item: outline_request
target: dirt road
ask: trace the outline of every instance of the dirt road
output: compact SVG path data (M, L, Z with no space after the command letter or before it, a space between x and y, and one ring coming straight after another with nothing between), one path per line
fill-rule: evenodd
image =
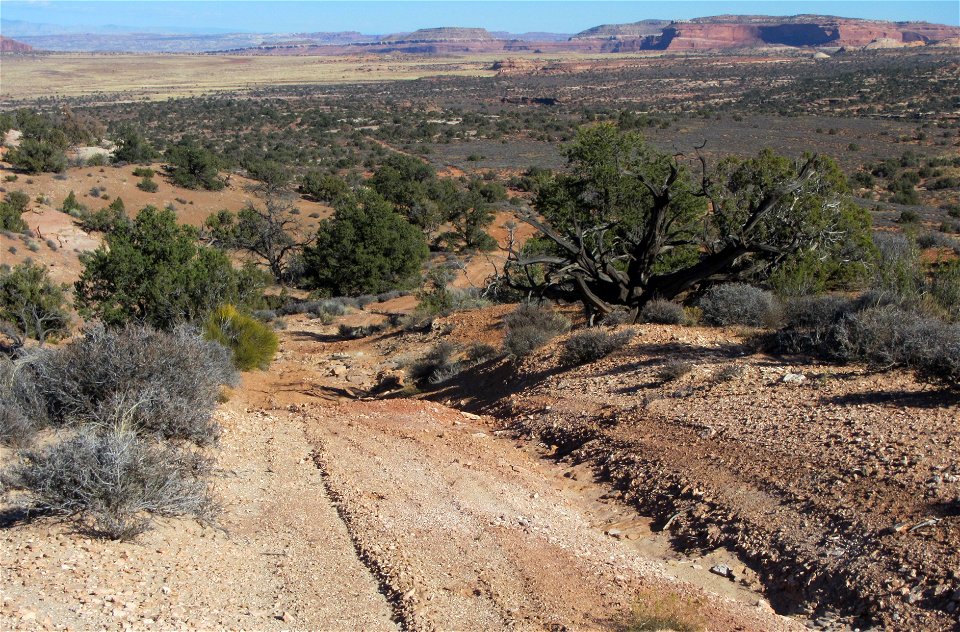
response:
M216 487L224 505L221 532L182 521L163 522L133 543L98 542L70 532L67 525L41 520L0 531L0 629L259 629L369 630L612 629L624 623L642 594L647 604L673 600L712 630L799 630L799 624L775 615L762 598L707 570L714 562L736 566L735 558L695 559L673 553L643 519L602 498L605 490L580 473L542 459L527 446L497 434L490 422L432 402L414 400L350 401L331 397L332 388L345 382L318 369L346 343L322 342L295 329L284 334L283 353L270 372L250 374L217 415L224 428Z

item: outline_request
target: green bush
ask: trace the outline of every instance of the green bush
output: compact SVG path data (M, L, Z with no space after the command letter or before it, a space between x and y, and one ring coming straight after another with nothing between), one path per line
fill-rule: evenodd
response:
M178 323L199 321L219 305L229 303L252 308L258 306L265 280L262 272L252 267L235 270L224 252L198 244L196 228L179 225L173 212L148 206L140 211L130 226L106 234L104 244L95 251L80 256L84 269L75 285L76 303L82 315L99 318L109 326L133 322L145 323L160 329L171 329Z
M248 371L257 368L266 369L278 350L279 342L276 333L269 327L255 318L241 313L232 305L227 304L216 309L209 315L204 324L204 334L207 339L220 343L232 351L234 364L239 370Z
M44 172L60 172L65 170L67 166L66 156L61 148L52 143L32 138L25 138L18 147L10 152L6 159L14 168L33 174Z
M49 278L46 267L28 261L11 268L0 266L0 320L10 324L18 335L33 338L41 342L67 334L70 327L70 319L65 296L65 287L54 283Z
M304 249L304 276L311 287L332 295L354 296L364 294L374 294L397 288L410 287L429 253L423 233L394 211L391 205L373 191L365 189L354 196L340 200L333 218L321 221L315 245Z
M26 210L30 197L21 191L6 193L4 200L0 204L0 230L20 232L28 229L26 222L22 219L22 215Z
M117 135L115 142L117 146L113 158L114 162L139 163L151 162L157 156L157 152L143 136L131 127L128 126L121 129Z
M146 192L151 193L156 192L159 187L157 183L150 177L144 177L136 184L137 188Z
M152 168L146 167L137 167L132 172L133 176L141 178L152 178L156 172Z
M198 145L192 140L184 140L168 149L166 153L168 164L167 168L172 182L181 187L193 189L220 190L224 189L224 183L218 178L218 170L220 166L220 161L214 153Z

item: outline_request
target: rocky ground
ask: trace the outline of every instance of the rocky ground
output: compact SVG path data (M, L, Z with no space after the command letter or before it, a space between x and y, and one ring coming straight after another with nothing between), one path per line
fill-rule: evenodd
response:
M956 396L926 388L902 372L871 373L860 367L823 365L809 359L772 357L756 352L746 331L643 325L629 346L600 361L571 370L558 366L556 344L519 365L489 363L454 381L433 395L475 411L493 413L518 436L546 443L559 461L590 465L600 477L612 483L619 498L649 515L684 548L701 551L724 545L742 556L758 576L734 578L767 594L780 612L801 612L823 626L881 624L892 629L943 629L957 626L960 607L960 465L958 461L960 408ZM454 316L459 338L481 337L496 343L499 317L477 313ZM673 382L657 375L667 361L688 360L693 370Z

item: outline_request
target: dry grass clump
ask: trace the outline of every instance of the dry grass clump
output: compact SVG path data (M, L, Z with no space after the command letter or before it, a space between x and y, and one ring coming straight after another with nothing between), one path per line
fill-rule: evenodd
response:
M703 632L706 628L706 622L702 612L702 602L698 599L683 597L674 593L656 593L651 590L644 590L638 596L629 619L621 628L626 632Z

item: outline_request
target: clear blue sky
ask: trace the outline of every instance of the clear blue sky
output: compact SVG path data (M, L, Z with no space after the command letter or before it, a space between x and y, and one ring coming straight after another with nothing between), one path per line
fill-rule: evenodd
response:
M813 13L898 21L917 20L960 25L960 4L957 0L737 1L714 0L662 1L487 1L352 1L160 1L2 0L0 16L8 20L20 20L70 26L123 25L170 31L170 27L195 32L199 30L262 32L356 31L380 34L440 26L472 26L512 32L543 31L573 33L598 24L629 22L647 18L680 19L721 14L753 14L786 15Z

